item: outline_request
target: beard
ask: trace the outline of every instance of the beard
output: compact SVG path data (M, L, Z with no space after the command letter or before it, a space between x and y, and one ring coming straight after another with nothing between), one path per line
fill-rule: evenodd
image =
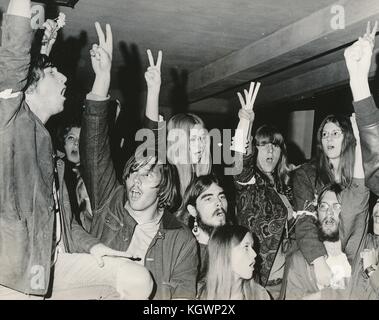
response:
M327 241L330 242L336 242L340 240L339 237L339 223L338 223L332 218L331 218L334 222L336 225L336 229L332 231L328 230L329 231L324 230L323 225L323 224L326 219L325 219L321 222L318 221L317 223L318 233L318 237L321 242Z
M198 217L198 226L210 236L215 228L219 227L217 226L218 227L208 225L203 222L199 214ZM227 219L227 215L224 209L223 210L222 208L217 210L212 214L216 215L220 209L224 214L225 216L225 224L229 224Z

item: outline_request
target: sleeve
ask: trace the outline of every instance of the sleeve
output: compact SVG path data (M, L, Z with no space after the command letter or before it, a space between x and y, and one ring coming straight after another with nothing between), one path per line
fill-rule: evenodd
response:
M89 253L90 249L95 245L100 243L100 240L94 237L84 230L82 226L80 226L76 220L77 219L72 219L72 221L71 230L74 243L76 243L76 252L79 253Z
M342 242L342 247L347 256L350 263L354 261L355 257L359 257L360 250L363 249L365 236L367 234L369 210L369 203L368 203L370 194L368 189L365 185L364 179L358 179L354 178L351 187L342 192L342 207L340 221L340 238Z
M109 128L107 118L108 106L109 100L101 101L96 101L86 100L84 114L83 112L82 127L80 137L80 155L83 166L83 179L90 199L92 211L95 217L97 211L104 205L109 198L111 194L119 184L117 180L115 171L111 156L109 137Z
M186 237L183 241L182 247L179 252L179 256L176 263L172 277L173 282L178 284L174 290L172 295L172 299L189 299L193 300L196 296L196 284L198 268L199 261L198 256L198 251L197 242L190 232L186 233Z
M359 131L361 143L363 163L365 174L366 184L369 189L377 195L379 195L379 149L377 146L379 139L379 112L372 97L371 96L363 100L353 103L356 114L357 123Z
M298 300L303 298L308 295L316 292L314 286L311 282L311 279L306 278L310 274L306 267L306 263L302 255L299 251L295 251L288 260L288 272L286 282L286 289L285 300Z
M253 177L255 173L255 171L254 154L244 155L241 153L236 152L235 155L235 167L237 168L241 166L242 166L242 170L238 171L241 173L233 176L234 182L237 190L239 190L243 189L245 184L249 182Z
M318 238L318 233L316 224L316 220L314 217L306 215L298 218L295 227L295 234L298 245L307 262L310 264L318 257L326 255L326 250L322 242ZM294 206L296 211L303 210L304 208L305 201L312 201L314 197L314 189L304 169L300 169L296 170L293 177L293 186Z
M21 104L23 97L21 93L26 83L30 62L30 52L32 36L32 31L30 25L30 19L12 15L4 15L4 19L2 29L2 41L0 49L0 128L6 127L14 118Z

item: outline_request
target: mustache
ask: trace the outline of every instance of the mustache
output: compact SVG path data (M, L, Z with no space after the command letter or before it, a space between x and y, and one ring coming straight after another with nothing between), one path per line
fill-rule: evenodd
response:
M224 208L220 207L221 208L216 209L213 214L213 216L218 215L216 214L223 213L225 216L226 214L226 210L225 212Z
M323 224L327 222L330 222L337 223L336 219L333 217L327 217L323 219L321 223Z

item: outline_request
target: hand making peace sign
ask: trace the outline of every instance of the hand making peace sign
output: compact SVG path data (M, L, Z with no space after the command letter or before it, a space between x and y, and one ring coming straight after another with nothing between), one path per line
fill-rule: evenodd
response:
M92 66L94 71L96 75L109 74L111 69L112 62L113 44L113 38L111 28L109 24L106 24L106 37L103 31L99 23L100 22L95 22L95 26L99 40L99 44L93 44L92 48L90 51Z
M239 118L243 118L251 122L254 120L254 113L253 109L256 98L261 84L260 82L255 83L251 81L250 85L249 90L248 92L245 88L244 90L245 100L243 97L241 93L237 92L238 97L241 105L241 108L239 112Z
M150 65L145 73L145 77L148 88L149 89L154 89L158 90L160 89L161 81L161 70L162 56L162 52L163 51L159 50L156 64L154 63L154 59L152 53L150 49L148 49L147 52L149 63Z
M373 50L375 43L375 36L377 31L378 23L376 21L372 31L370 22L368 22L366 32L363 37L359 37L359 40L345 50L344 54L346 63L349 73L351 79L357 77L361 77L367 79L369 72L371 63L371 59Z

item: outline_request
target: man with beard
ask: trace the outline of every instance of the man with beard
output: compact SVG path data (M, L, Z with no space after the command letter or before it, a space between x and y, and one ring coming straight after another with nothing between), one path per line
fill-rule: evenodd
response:
M228 202L223 188L222 188L218 179L215 175L210 174L202 176L196 177L188 187L185 192L182 204L177 214L177 218L189 226L197 241L199 249L199 259L198 276L197 280L198 286L198 297L205 283L205 276L207 272L208 260L207 247L210 236L215 228L225 225L227 222L227 216Z
M329 286L325 287L317 283L313 265L308 264L300 250L294 252L288 261L288 272L286 288L286 299L343 299L347 297L348 290L346 290L352 270L345 253L342 250L339 232L341 207L341 202L340 198L341 188L338 184L333 184L324 188L318 199L317 214L317 222L319 238L325 246L327 253L326 261L332 272L332 276Z

